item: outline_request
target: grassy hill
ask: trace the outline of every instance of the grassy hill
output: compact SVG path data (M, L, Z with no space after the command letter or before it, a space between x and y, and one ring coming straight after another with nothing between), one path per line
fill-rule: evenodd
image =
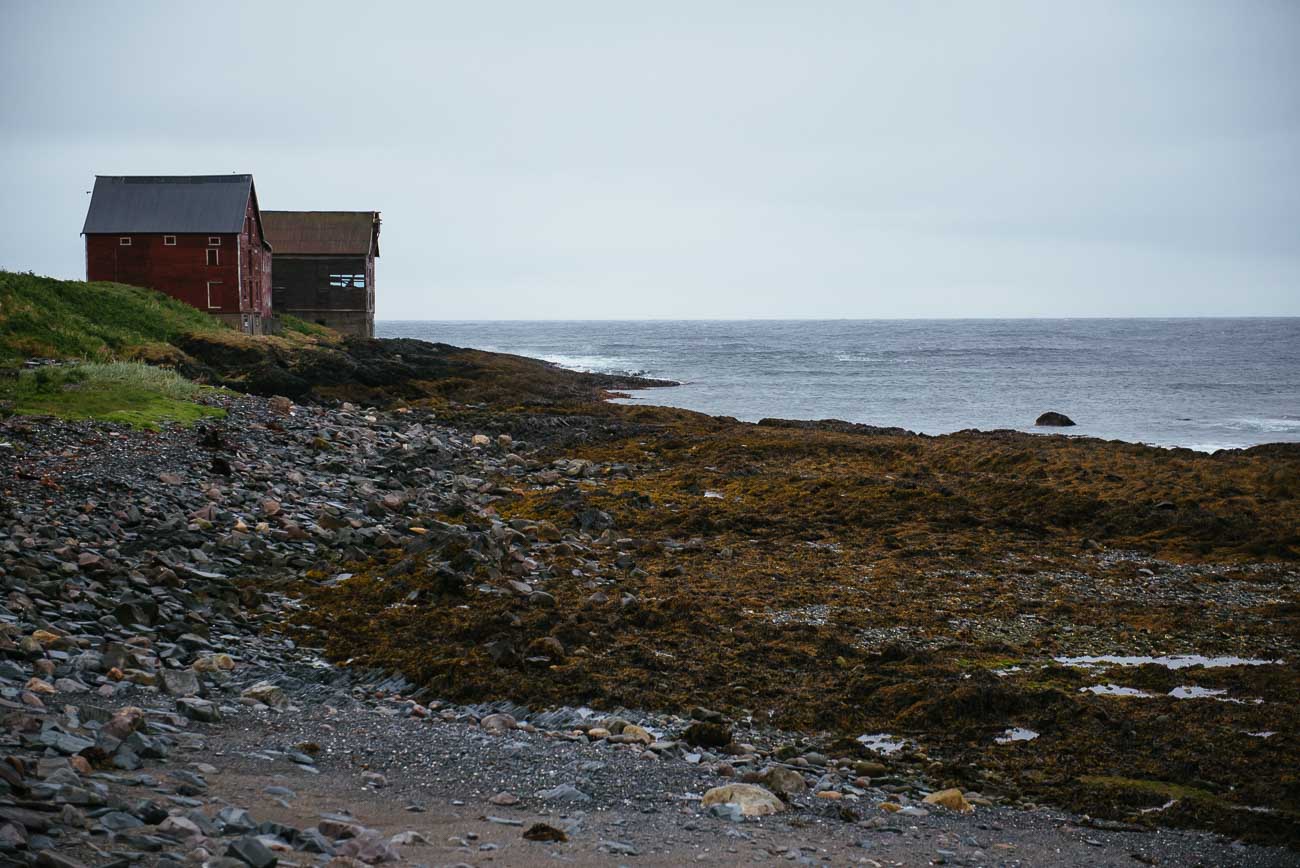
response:
M13 364L27 357L76 358L95 360L147 357L169 346L183 334L230 331L227 327L201 311L154 290L106 282L67 281L29 274L0 271L0 365Z

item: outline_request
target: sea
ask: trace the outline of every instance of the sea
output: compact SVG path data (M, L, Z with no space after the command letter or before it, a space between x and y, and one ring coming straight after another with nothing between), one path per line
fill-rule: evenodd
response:
M1211 451L1275 442L1300 442L1300 318L1171 319L552 321L380 321L375 328L380 337L407 337L533 357L573 370L631 374L679 381L679 387L632 391L625 403L674 406L753 422L765 417L843 420L938 434L966 429L1039 431L1033 421L1046 410L1064 413L1078 425L1052 432Z

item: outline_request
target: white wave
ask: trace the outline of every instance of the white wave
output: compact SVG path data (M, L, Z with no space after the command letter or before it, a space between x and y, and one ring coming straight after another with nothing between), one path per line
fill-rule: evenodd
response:
M1300 433L1300 418L1292 417L1244 417L1228 420L1230 424L1248 431L1270 433Z
M644 371L630 369L630 360L624 358L594 355L577 355L555 354L551 353L538 356L543 360L569 370L588 373L643 375Z

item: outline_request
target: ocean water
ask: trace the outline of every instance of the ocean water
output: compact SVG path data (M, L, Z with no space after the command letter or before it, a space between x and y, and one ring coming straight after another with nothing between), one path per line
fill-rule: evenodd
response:
M1044 410L1063 412L1079 424L1068 433L1208 451L1281 441L1300 442L1300 318L1228 319L704 321L378 322L375 330L380 337L410 337L540 358L574 370L633 373L683 382L680 387L633 392L630 403L668 405L755 421L764 417L807 419L833 418L935 434L971 428L1035 430L1032 423Z

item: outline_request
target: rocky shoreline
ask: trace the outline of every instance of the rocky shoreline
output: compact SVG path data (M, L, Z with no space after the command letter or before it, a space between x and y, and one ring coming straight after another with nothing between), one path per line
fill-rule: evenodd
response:
M1294 864L1294 851L1064 812L994 787L949 786L951 773L917 744L844 744L835 731L783 730L760 714L677 706L674 713L630 709L602 700L600 711L572 705L596 696L579 677L568 703L515 704L527 690L499 679L559 678L611 635L532 630L529 624L561 622L573 606L651 622L657 607L644 583L664 553L695 557L708 547L680 538L654 543L623 534L623 518L602 502L568 501L572 522L509 514L523 492L576 493L596 484L638 509L618 487L646 475L641 461L595 460L575 453L663 431L665 419L633 412L495 414L489 410L297 405L284 398L214 394L227 419L153 434L108 424L25 418L0 419L0 577L7 594L0 616L0 704L4 704L6 761L0 764L0 858L12 864L455 864L529 864L555 857L582 864L669 864L785 860L809 864ZM475 632L479 673L456 686L426 676L415 658L454 651L460 636L398 630L408 612L490 613L490 623ZM357 641L374 642L369 659L338 660ZM382 584L383 611L357 609ZM352 616L371 623L374 637L362 641Z

